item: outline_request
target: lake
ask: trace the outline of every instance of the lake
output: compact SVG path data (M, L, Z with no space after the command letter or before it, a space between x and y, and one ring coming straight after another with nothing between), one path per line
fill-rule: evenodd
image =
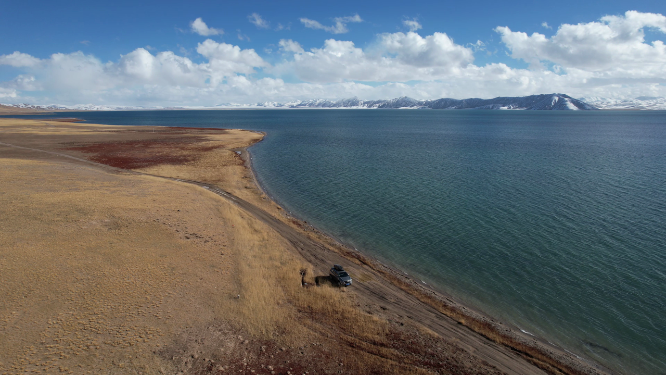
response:
M258 179L266 191L283 207L345 243L375 257L466 303L574 352L623 373L658 374L666 370L666 111L600 111L348 110L230 110L224 111L149 111L60 113L59 117L77 117L101 124L242 128L268 132L265 140L250 149Z

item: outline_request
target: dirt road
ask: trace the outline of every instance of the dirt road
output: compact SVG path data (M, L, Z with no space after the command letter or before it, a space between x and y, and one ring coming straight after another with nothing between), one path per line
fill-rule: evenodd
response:
M410 319L423 325L444 337L454 340L469 352L503 372L511 374L547 374L547 373L528 362L520 355L477 334L471 334L470 330L394 285L373 269L364 269L363 273L371 273L371 281L355 281L352 287L353 291L359 294L368 305L376 305L395 320ZM230 200L252 215L268 225L291 243L294 247L315 269L321 275L327 275L332 264L342 264L352 271L355 267L349 260L303 234L254 205L216 187L201 182L180 180L183 182L195 184Z

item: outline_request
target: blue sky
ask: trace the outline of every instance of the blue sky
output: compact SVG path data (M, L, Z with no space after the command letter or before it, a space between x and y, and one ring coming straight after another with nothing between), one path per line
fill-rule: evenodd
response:
M641 96L666 96L666 53L663 44L666 34L666 5L661 1L559 1L555 2L517 1L508 2L472 1L371 2L255 1L235 2L117 1L100 4L88 1L46 2L4 0L0 14L0 99L1 103L144 105L148 106L209 105L231 102L285 101L314 98L336 99L355 96L364 99L388 98L405 95L421 99L507 96L560 92L576 96L598 96L618 98Z

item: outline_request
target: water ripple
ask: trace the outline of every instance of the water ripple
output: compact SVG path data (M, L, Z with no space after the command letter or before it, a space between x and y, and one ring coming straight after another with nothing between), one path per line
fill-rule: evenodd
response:
M98 123L243 128L267 131L268 137L252 149L259 180L284 207L342 240L493 314L577 353L597 360L622 373L660 374L666 365L666 183L666 113L657 111L553 113L546 112L442 111L201 111L82 113L68 114Z

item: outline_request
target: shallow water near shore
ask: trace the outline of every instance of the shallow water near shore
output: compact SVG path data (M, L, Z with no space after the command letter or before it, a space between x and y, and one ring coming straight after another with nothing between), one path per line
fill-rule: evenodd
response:
M260 184L285 208L335 237L406 272L467 303L545 339L623 373L658 374L666 370L666 158L666 112L571 112L388 110L259 110L251 111L155 111L63 113L47 117L77 117L101 124L242 128L268 132L265 140L250 149Z

